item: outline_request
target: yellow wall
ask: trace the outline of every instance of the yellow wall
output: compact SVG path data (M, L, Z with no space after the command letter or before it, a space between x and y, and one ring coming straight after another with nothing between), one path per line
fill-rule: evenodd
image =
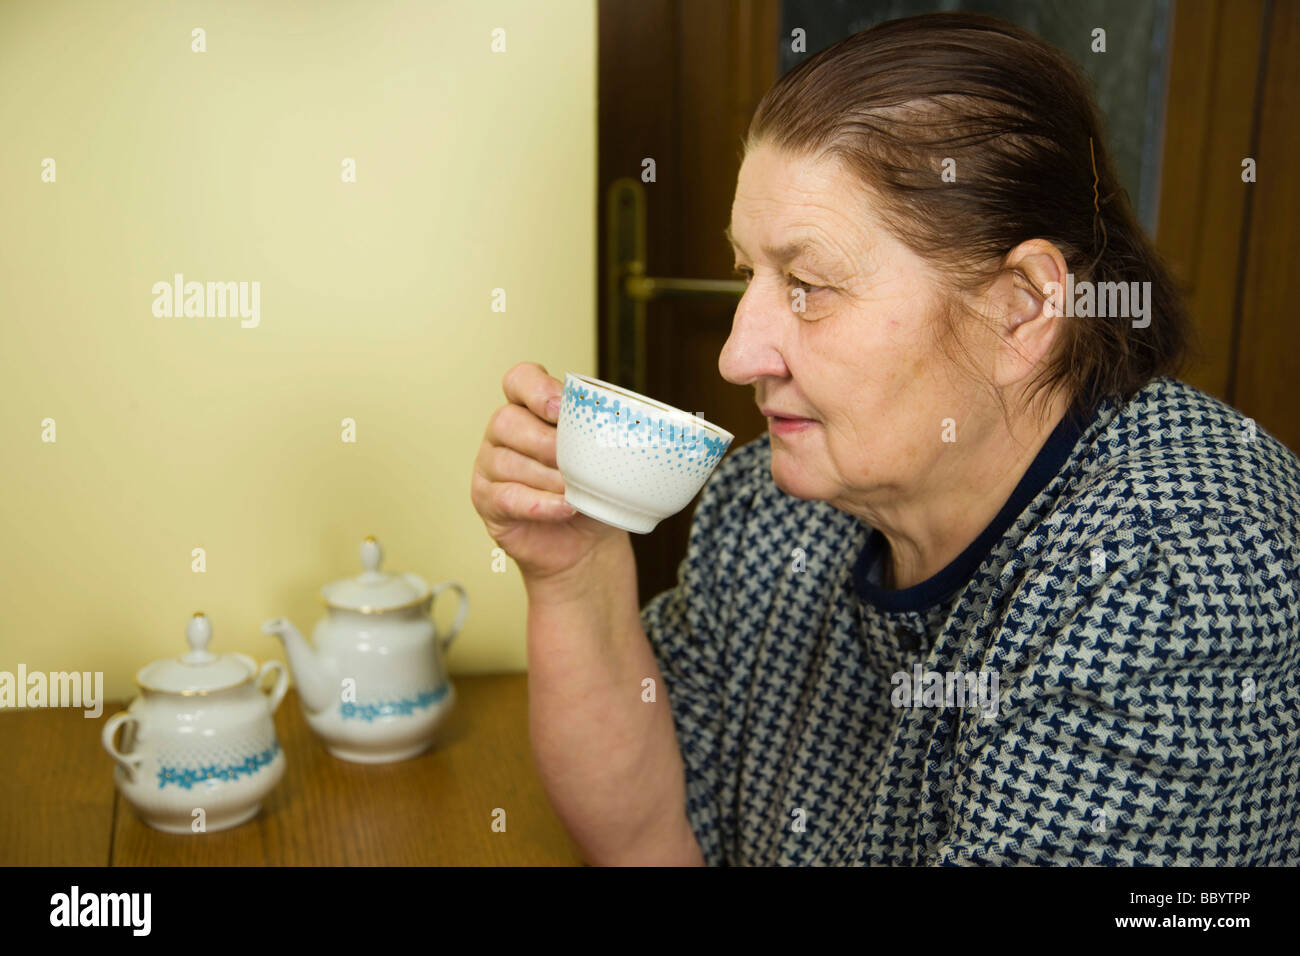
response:
M189 615L203 609L214 623L213 650L283 658L282 646L259 631L262 620L283 613L307 633L321 612L316 590L326 581L359 573L359 541L375 533L388 552L384 568L461 581L470 592L470 620L449 656L452 673L523 669L525 600L516 567L491 572L492 542L468 499L471 465L509 365L540 360L554 374L595 371L595 6L590 0L336 3L10 0L0 4L0 588L0 671L102 670L108 699L132 696L134 672L155 658L181 653ZM243 329L240 318L155 317L153 286L178 274L188 281L260 282L260 324ZM191 571L191 550L206 548L207 573ZM343 158L356 158L357 183L342 183ZM357 443L342 442L342 419L357 420ZM492 289L505 288L507 312L492 312ZM495 27L505 28L506 53L490 51ZM206 30L206 53L191 51L195 27ZM54 184L40 179L46 156L56 160ZM41 441L45 418L55 419L57 442Z

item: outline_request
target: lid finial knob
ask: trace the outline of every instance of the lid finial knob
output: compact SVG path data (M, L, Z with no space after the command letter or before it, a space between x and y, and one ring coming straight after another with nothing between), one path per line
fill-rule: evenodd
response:
M360 550L361 562L365 571L370 572L376 572L382 561L383 554L379 544L373 536L369 536L364 539Z
M191 651L181 659L188 663L203 663L215 660L216 656L206 650L212 638L212 627L209 621L202 612L195 612L188 624L186 634Z

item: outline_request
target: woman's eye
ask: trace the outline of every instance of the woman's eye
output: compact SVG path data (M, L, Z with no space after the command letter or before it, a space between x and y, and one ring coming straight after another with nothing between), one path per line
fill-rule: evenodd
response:
M787 276L791 286L795 285L807 293L818 290L821 286L817 286L803 280L797 276ZM739 276L745 280L746 284L754 278L754 271L746 265L737 265L733 271Z

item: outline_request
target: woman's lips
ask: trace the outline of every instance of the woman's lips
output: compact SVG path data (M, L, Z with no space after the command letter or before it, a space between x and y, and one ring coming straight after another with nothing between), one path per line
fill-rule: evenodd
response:
M771 433L775 435L792 435L808 429L817 424L816 420L785 414L775 408L759 406L760 413L768 419Z
M815 420L803 418L794 418L779 416L768 416L772 433L778 435L788 435L795 434L808 429L817 424Z

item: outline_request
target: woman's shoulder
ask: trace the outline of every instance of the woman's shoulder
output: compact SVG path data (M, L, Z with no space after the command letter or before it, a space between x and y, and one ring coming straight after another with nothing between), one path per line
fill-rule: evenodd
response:
M1293 453L1257 428L1252 438L1245 415L1184 383L1169 379L1151 383L1123 406L1111 406L1088 425L1064 471L1004 557L1023 571L1008 575L1000 564L991 574L990 594L1010 593L1011 608L997 617L1013 641L1059 646L1053 660L1122 651L1148 668L1193 657L1232 638L1234 653L1246 655L1276 647L1279 635L1300 635L1294 609L1300 602L1300 468ZM1109 660L1098 656L1093 667L1100 675ZM1031 635L1022 628L1025 620L1035 621Z
M1243 517L1274 520L1288 533L1296 536L1300 510L1300 462L1290 450L1240 411L1186 383L1170 378L1155 379L1099 423L1084 449L1076 487L1085 494L1100 498L1120 496L1151 516L1193 523L1200 519L1227 520Z
M1283 577L1300 566L1300 462L1292 452L1238 410L1188 384L1169 378L1155 379L1123 405L1115 406L1095 424L1082 444L1075 472L1054 509L1078 520L1058 524L1063 529L1069 524L1072 536L1099 538L1111 535L1146 550L1158 550L1165 559L1209 580L1220 578L1233 565L1253 579Z

